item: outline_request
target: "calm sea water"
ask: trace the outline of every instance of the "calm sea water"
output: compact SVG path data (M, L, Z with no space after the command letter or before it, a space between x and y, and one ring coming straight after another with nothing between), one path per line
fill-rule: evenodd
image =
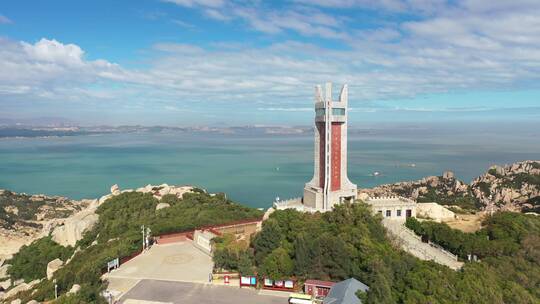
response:
M304 183L312 177L313 139L311 135L222 135L206 133L192 134L172 132L165 133L115 134L50 138L22 138L0 139L0 188L8 189L19 192L61 195L73 198L95 198L108 193L111 185L118 184L122 189L139 187L149 184L190 184L205 188L212 192L225 192L234 200L253 207L269 207L275 197L288 198L301 196ZM468 182L485 171L491 164L504 164L522 160L540 158L540 147L538 129L526 127L521 132L488 129L471 133L465 128L446 128L435 131L429 128L392 128L381 130L365 130L349 136L349 178L361 187L371 187L379 184L418 179L430 175L439 175L445 170L453 170L459 178ZM375 171L381 172L379 176L372 176Z

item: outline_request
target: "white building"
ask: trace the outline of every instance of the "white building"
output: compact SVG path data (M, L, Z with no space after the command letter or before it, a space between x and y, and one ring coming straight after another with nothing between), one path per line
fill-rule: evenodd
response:
M409 217L416 217L417 203L410 199L405 198L398 196L389 196L387 197L375 197L373 198L369 197L364 200L366 203L370 205L372 209L375 214L381 214L385 218L393 220L405 221Z

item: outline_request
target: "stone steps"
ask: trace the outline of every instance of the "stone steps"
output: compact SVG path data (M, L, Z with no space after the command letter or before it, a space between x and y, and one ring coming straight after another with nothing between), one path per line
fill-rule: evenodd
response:
M422 260L432 260L437 263L444 265L454 270L458 270L462 267L463 263L458 261L457 257L436 244L424 243L419 236L405 226L403 221L399 221L383 219L383 224L387 229L390 234L397 238L400 245L404 250Z

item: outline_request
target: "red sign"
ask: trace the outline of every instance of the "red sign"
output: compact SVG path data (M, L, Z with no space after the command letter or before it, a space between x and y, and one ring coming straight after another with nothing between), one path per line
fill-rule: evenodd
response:
M225 284L229 284L230 280L230 276L226 275L225 277L224 275L224 282Z

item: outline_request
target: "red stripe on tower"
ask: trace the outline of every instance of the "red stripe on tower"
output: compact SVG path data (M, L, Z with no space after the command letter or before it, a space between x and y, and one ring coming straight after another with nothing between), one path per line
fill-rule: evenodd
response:
M332 122L331 135L332 136L331 143L331 176L331 191L341 190L341 134L342 124L338 122Z

